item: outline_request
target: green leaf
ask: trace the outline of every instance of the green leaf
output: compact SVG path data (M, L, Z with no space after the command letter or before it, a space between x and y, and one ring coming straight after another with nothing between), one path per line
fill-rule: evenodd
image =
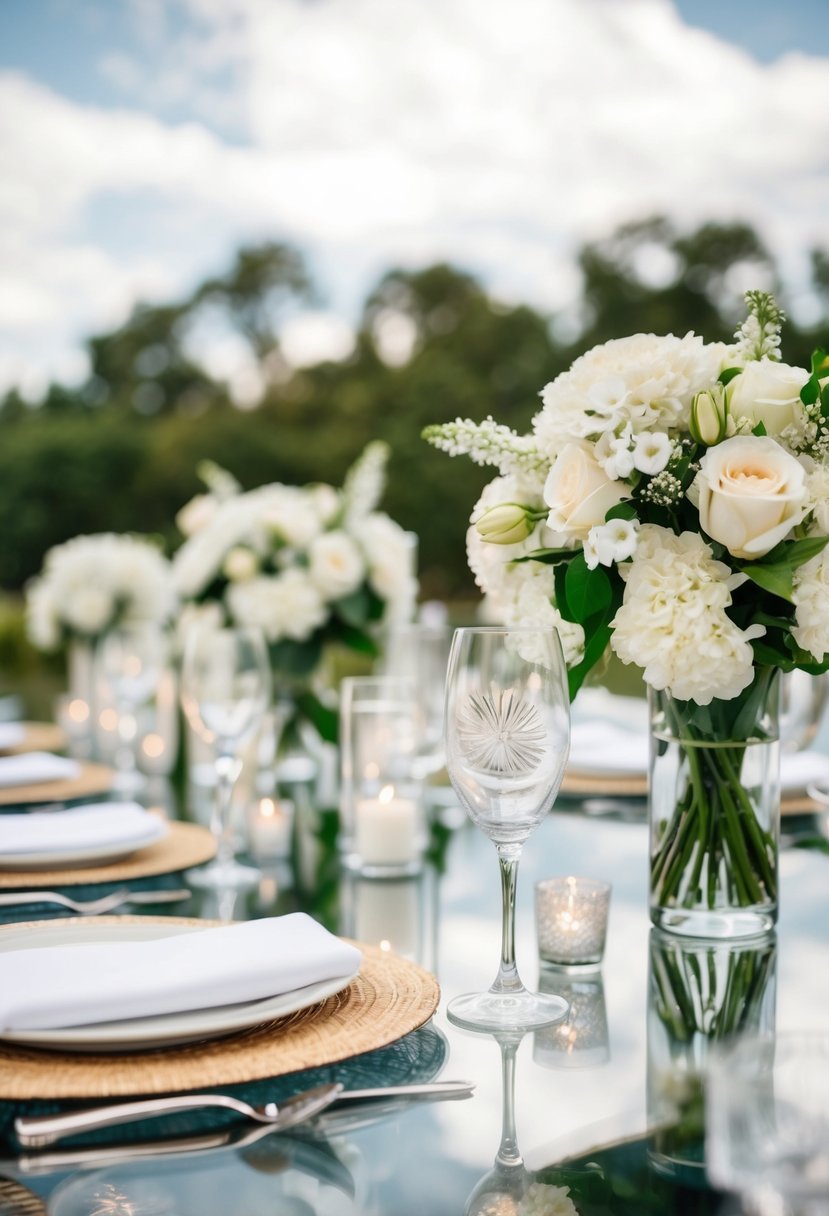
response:
M520 557L512 559L512 565L532 561L537 561L543 564L555 565L562 562L569 562L580 552L576 549L564 548L540 548Z
M269 649L272 666L276 674L282 673L289 677L305 676L311 673L320 661L322 650L321 640L312 637L309 641L301 642L286 640L271 644Z
M771 565L764 565L757 563L739 564L738 569L749 577L754 583L772 594L789 602L793 602L793 587L792 568L787 564Z
M305 692L296 697L297 708L314 726L320 735L326 742L337 743L339 732L339 716L337 711L325 705L312 692Z
M568 604L566 588L566 574L569 567L561 564L554 567L554 575L555 601L559 611L566 620L575 621Z
M820 393L820 386L818 378L813 375L803 386L800 391L800 399L803 404L808 405L812 404L817 400Z
M759 420L751 432L754 436L763 437L767 435L767 430L762 420Z
M349 625L360 628L371 618L371 605L369 589L364 585L351 594L335 602L332 606L333 612Z
M767 638L753 640L751 644L757 665L779 668L787 672L793 670L796 665L791 656L770 644Z
M566 595L568 605L575 621L581 623L603 611L612 600L612 587L606 571L600 566L590 571L582 552L568 566L566 576Z
M605 516L605 521L609 522L616 519L622 519L629 520L637 518L637 510L634 504L629 501L624 501L610 508Z
M344 625L340 631L338 639L342 644L358 653L364 654L376 658L379 652L377 644L373 638L363 630L349 625Z
M730 367L723 370L718 377L720 383L724 385L729 384L731 380L741 373L742 369L741 367Z
M811 370L814 377L819 378L829 373L829 351L819 347L812 353L811 360Z
M612 633L610 622L615 614L615 606L613 612L606 611L600 624L590 632L586 638L584 656L581 662L568 671L568 684L571 703L590 671L601 658L605 651Z

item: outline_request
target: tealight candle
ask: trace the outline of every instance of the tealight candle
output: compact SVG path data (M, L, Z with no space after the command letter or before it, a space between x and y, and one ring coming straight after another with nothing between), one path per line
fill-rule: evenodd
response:
M415 800L396 795L394 786L388 785L382 788L376 798L361 798L356 801L354 809L354 848L361 861L369 865L392 866L411 863L419 857L421 840L419 807Z
M290 850L290 840L293 815L293 805L283 801L278 802L270 797L262 797L250 808L247 819L250 848L255 857L286 857Z
M542 961L560 967L594 967L599 965L603 956L606 938L609 902L611 889L608 883L570 876L545 880L536 884L536 922L539 952Z

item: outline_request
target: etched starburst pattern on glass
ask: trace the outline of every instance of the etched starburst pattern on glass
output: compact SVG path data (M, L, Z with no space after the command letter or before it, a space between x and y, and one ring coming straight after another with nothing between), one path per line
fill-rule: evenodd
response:
M546 733L539 711L511 689L503 690L493 687L488 694L472 694L458 714L458 737L461 748L471 766L484 771L515 776L529 774L537 769L544 757Z

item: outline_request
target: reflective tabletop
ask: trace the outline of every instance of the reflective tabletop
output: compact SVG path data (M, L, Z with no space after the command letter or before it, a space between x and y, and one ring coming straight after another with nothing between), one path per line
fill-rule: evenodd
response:
M214 1216L369 1213L552 1216L740 1211L736 1200L716 1194L706 1186L699 1070L715 1038L751 1030L829 1030L829 856L788 843L781 853L781 912L777 935L736 945L715 945L663 936L650 928L647 905L647 831L642 803L585 805L563 799L526 845L519 875L516 934L518 964L526 984L565 996L572 1007L567 1022L523 1035L500 1037L458 1030L444 1016L448 999L489 985L496 972L500 939L500 900L495 849L451 804L438 813L429 860L419 875L386 881L345 874L338 868L334 813L299 806L292 856L265 867L259 886L246 892L201 893L164 911L177 915L242 919L304 908L340 933L398 951L438 975L441 1005L430 1024L392 1045L336 1066L226 1090L262 1102L332 1078L352 1087L442 1077L474 1080L475 1095L467 1100L340 1108L292 1133L271 1133L215 1116L103 1133L44 1152L20 1152L10 1131L18 1106L1 1107L0 1214L48 1211L53 1216ZM533 883L554 875L582 875L612 883L608 941L601 968L580 972L558 972L539 964L533 908ZM787 837L820 837L825 826L812 817L784 823Z

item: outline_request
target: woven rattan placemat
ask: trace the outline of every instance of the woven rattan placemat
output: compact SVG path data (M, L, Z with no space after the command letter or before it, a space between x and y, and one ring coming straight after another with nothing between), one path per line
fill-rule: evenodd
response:
M571 771L565 774L560 790L562 795L581 798L596 797L647 798L648 793L648 777L642 774L610 775ZM785 796L781 802L781 815L800 815L820 812L826 809L815 802L804 793Z
M423 1025L434 1014L440 995L436 979L421 967L392 953L357 942L364 954L360 974L344 991L307 1010L239 1034L187 1047L120 1055L92 1055L30 1049L0 1042L0 1100L103 1098L185 1091L262 1079L329 1064L385 1046ZM177 924L210 926L219 922L179 919ZM100 918L110 924L137 918ZM172 918L162 918L168 926Z
M111 789L114 774L110 767L98 763L79 762L79 773L77 777L23 785L5 787L0 790L0 806L13 806L29 804L65 802L107 792Z
M67 741L66 735L62 728L55 723L45 722L22 722L21 725L24 729L24 736L17 744L4 748L0 748L0 755L25 753L32 751L39 751L56 752L61 751L66 747Z
M119 883L136 879L181 871L208 861L215 855L216 845L212 833L202 826L174 821L169 824L169 832L164 838L120 861L101 865L49 870L0 871L0 889L43 889L81 885Z

